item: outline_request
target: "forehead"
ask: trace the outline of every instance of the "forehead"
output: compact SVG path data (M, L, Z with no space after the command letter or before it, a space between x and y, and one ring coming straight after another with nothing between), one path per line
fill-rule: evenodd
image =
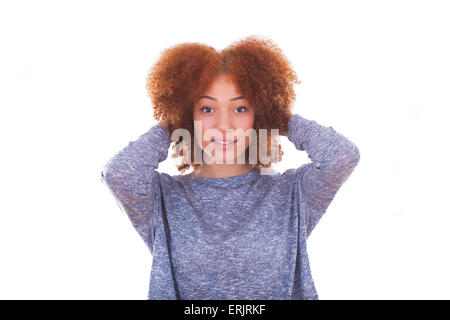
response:
M211 80L211 81L205 92L205 94L212 93L217 91L224 92L222 91L230 92L234 94L240 94L239 86L238 84L231 76L227 75L220 75Z

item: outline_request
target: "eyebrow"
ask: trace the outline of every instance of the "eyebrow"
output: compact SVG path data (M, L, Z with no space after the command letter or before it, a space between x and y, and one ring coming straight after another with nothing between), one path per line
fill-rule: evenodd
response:
M217 101L217 99L209 96L204 96L206 95L202 96L197 100L200 100L202 98L210 99L216 101ZM244 96L238 96L240 97L231 98L230 101L232 101L240 99L244 99Z

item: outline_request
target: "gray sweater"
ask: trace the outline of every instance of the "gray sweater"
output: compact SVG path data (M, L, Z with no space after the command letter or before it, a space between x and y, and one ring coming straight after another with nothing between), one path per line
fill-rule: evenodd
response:
M235 300L280 300L319 299L311 274L307 250L307 238L323 215L338 191L359 162L359 151L355 144L332 128L295 114L289 119L287 137L298 150L306 151L312 161L281 173L261 174L256 171L241 175L223 178L200 178L187 175L171 175L157 172L158 164L167 158L170 141L167 131L162 127L155 125L112 157L101 172L101 180L107 185L123 212L127 214L133 225L148 247L152 256L152 263L148 299Z

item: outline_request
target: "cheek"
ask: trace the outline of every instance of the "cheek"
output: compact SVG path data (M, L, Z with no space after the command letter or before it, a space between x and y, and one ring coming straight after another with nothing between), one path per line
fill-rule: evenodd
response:
M200 127L194 128L195 135L195 139L197 144L203 147L205 147L208 145L209 141L205 133L206 131L209 127L205 126L205 125L204 121L201 125L201 129Z
M250 117L247 118L243 120L240 127L242 128L244 133L246 132L250 132L252 128L253 130L254 128L254 116Z
M202 145L202 137L204 136L203 134L203 130L205 129L200 130L200 128L196 128L198 129L195 129L195 135L196 143L200 145Z
M194 134L196 134L192 138L192 139L196 138L195 139L198 144L201 144L201 141L203 136L203 132L206 130L205 126L207 125L203 119L199 115L194 112L193 116Z
M250 112L243 120L244 120L245 124L244 124L246 128L253 128L254 126L255 118L255 114L254 112Z
M254 128L254 119L250 118L252 119L248 119L245 124L245 129L247 130L253 128Z

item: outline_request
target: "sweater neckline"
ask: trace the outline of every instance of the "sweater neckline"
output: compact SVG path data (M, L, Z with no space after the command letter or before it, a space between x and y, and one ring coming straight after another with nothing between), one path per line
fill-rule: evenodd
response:
M241 175L226 177L219 178L201 177L197 177L191 176L187 174L185 175L181 175L184 177L188 180L192 182L197 182L207 184L219 185L232 183L233 184L245 181L254 177L258 176L260 174L256 171L251 171L249 172Z

